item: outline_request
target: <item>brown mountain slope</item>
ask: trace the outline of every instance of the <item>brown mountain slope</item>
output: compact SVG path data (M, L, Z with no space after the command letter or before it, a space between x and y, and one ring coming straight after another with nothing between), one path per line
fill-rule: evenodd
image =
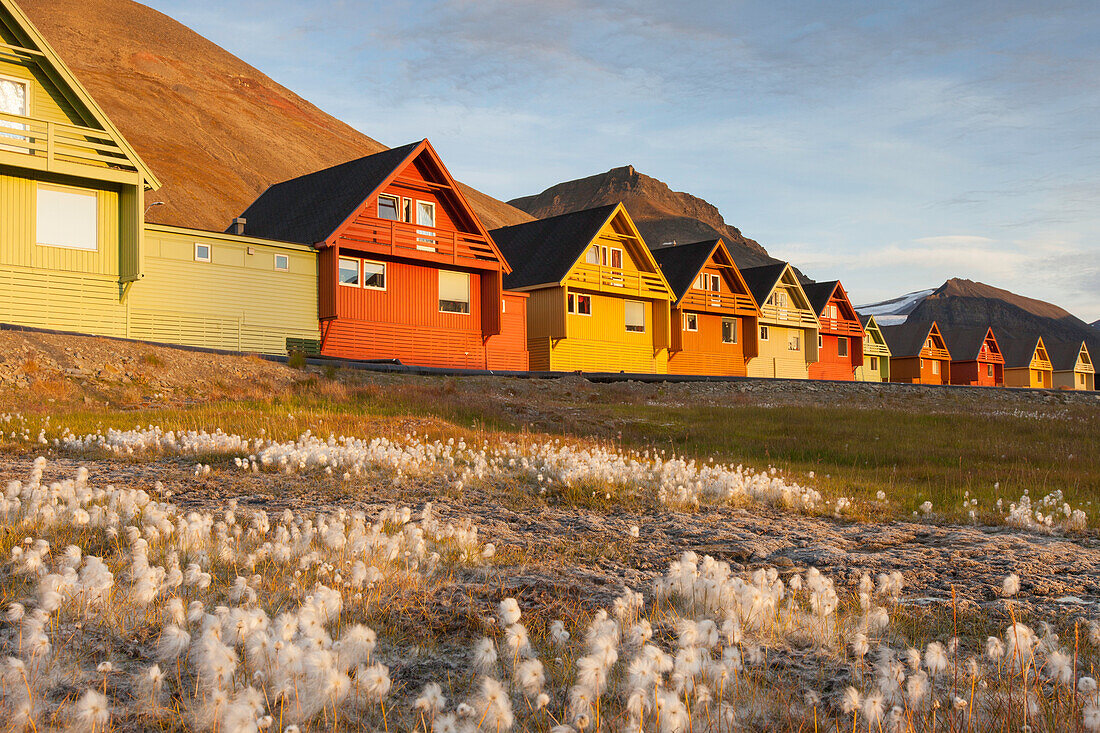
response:
M625 166L597 175L557 184L536 195L513 199L508 203L537 217L542 218L622 201L650 247L673 240L683 243L723 237L740 268L776 262L759 243L743 236L738 229L726 223L718 209L704 200L686 193L673 191L663 182L638 172L631 166Z
M925 320L936 320L942 328L958 327L977 328L993 327L995 334L1015 335L1032 334L1041 335L1046 342L1086 340L1091 353L1100 353L1100 333L1085 322L1056 305L1023 296L978 282L957 278L949 280L922 301L909 315L908 319Z
M17 0L36 25L164 184L149 200L167 204L150 209L148 220L220 231L270 184L382 150L386 147L327 114L220 47L167 16L131 0ZM489 228L528 221L531 217L504 203L464 186L464 193ZM418 131L409 130L409 142L422 137Z

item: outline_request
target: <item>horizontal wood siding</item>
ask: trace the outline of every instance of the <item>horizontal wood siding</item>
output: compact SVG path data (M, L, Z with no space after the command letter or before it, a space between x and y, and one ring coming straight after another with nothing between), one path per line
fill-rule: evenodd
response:
M887 358L878 357L878 369L871 369L871 356L866 356L864 362L864 364L857 368L855 374L855 381L866 382L878 382L889 381L888 377L884 374L883 370L889 363Z
M1001 386L1003 382L1003 366L998 363L982 360L972 360L968 361L952 361L950 371L950 383L955 385L984 386L990 387ZM993 366L993 375L989 376L989 366Z
M1052 388L1053 384L1053 371L1042 369L1037 370L1032 368L1005 368L1004 372L1005 376L1004 382L1006 387Z
M808 337L814 339L813 347L816 352L816 329L791 329L771 324L769 328L769 340L758 340L758 356L749 360L747 366L747 372L750 377L805 379L809 379L807 356ZM798 330L800 334L800 348L797 352L789 350L788 344L790 330Z
M934 385L950 384L950 361L942 359L935 360L928 358L923 359L923 368L919 357L892 357L890 361L890 381L904 383L927 384ZM933 374L932 365L934 361L940 362L939 374Z
M1095 390L1095 376L1093 372L1079 371L1055 371L1053 374L1053 386L1058 389L1077 390Z
M287 338L319 340L317 309L317 256L313 252L285 249L210 236L202 232L166 232L153 229L146 233L145 278L133 285L128 296L131 337L160 342L261 353L285 354ZM193 255L196 241L210 246L211 262L196 262ZM274 270L275 253L287 256L289 271Z
M527 344L529 369L533 371L551 371L551 339L543 337L541 338L528 338Z
M670 353L668 363L669 373L732 376L744 376L748 373L744 353L744 341L753 335L754 320L736 316L738 341L734 344L723 344L721 327L723 316L715 314L697 313L698 331L685 331L683 313L677 309L672 326L679 336L672 339L679 342L681 349Z
M481 275L476 272L470 273L470 313L464 314L439 312L439 268L402 261L390 261L386 263L386 290L380 290L340 285L336 286L336 309L340 318L359 322L386 323L445 330L480 337L482 332L481 309ZM355 257L353 252L341 250L340 257ZM381 262L381 258L366 258Z
M645 343L622 343L612 344L608 342L575 338L558 340L551 348L551 369L555 371L621 372L636 373L667 373L668 351L663 349L657 350Z
M818 361L809 365L808 374L810 379L849 381L854 381L856 367L861 361L862 352L861 337L857 336L848 336L848 356L839 356L839 336L823 333L821 337L822 345L818 354Z
M37 269L0 264L0 322L34 327L73 331L97 335L126 336L126 311L119 298L119 286L116 278L109 276Z
M397 323L365 322L343 318L327 322L322 351L323 355L354 359L399 359L403 364L433 367L483 369L490 368L480 334L437 327L420 327Z

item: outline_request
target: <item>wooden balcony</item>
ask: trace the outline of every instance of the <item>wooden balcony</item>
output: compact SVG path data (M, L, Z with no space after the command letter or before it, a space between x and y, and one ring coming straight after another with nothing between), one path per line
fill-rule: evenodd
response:
M730 293L719 293L690 289L681 302L679 307L684 310L702 312L718 312L731 314L746 315L755 314L756 310L754 301L748 296Z
M346 227L341 234L338 244L343 248L356 249L371 253L485 270L501 270L503 266L495 251L485 238L479 235L439 229L427 226L374 218L360 218Z
M818 328L818 321L812 311L789 307L785 308L773 305L765 305L761 310L761 319L764 324L772 323L805 328Z
M132 184L140 182L140 173L121 148L106 131L0 112L0 162L8 165L42 171Z
M857 337L863 337L863 328L859 321L837 318L819 317L820 332L835 335L849 335Z
M669 293L659 275L645 272L626 272L620 269L585 263L573 269L569 282L573 286L613 294L634 295L638 297L668 299Z
M920 353L920 358L935 360L946 360L950 361L951 357L947 349L943 348L933 348L925 346Z

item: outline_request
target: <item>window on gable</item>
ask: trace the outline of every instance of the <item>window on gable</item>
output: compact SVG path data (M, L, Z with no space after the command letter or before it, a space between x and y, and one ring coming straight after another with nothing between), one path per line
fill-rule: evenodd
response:
M645 332L645 303L640 301L629 301L624 301L625 323L625 329L629 332Z
M586 250L585 261L588 264L600 265L600 247L597 245L593 245Z
M339 271L338 275L340 284L345 286L356 287L360 286L360 262L358 259L344 258L340 258L338 266Z
M417 249L425 251L436 252L435 246L436 242L434 236L434 228L436 225L436 208L433 202L416 201L416 207L417 225L431 227L433 230L424 230L418 229Z
M847 337L838 337L838 356L843 357L848 357L848 351L849 341Z
M685 331L694 332L698 332L698 315L694 313L684 313L684 325L683 327Z
M838 309L836 304L829 304L827 307L827 317L834 320L838 318Z
M567 297L567 309L570 314L590 316L592 312L592 296L587 294L569 293Z
M274 254L274 269L278 271L289 271L289 259L287 255L281 254Z
M385 220L399 221L399 204L397 196L383 195L378 196L378 217Z
M603 247L602 255L603 265L616 269L622 269L623 253L622 249L607 247Z
M15 115L26 117L30 115L29 104L30 93L29 83L24 80L5 77L0 77L0 113ZM6 129L25 131L29 127L24 123L6 120L0 120L0 139L7 138L13 138L19 140L25 140L25 136L2 131ZM0 150L6 149L18 152L29 152L26 148L22 147L0 145Z
M98 195L93 191L80 189L56 187L39 184L37 188L35 241L38 245L94 251L98 251Z
M439 311L444 312L466 314L470 313L470 277L469 273L447 271L441 270L439 274Z
M721 325L722 342L725 344L736 344L738 340L738 335L737 320L733 318L723 318Z
M719 275L711 273L701 273L697 279L696 287L699 289L711 292L720 292L720 279Z
M385 263L378 262L367 260L363 260L363 287L369 289L382 290L386 290L386 267Z

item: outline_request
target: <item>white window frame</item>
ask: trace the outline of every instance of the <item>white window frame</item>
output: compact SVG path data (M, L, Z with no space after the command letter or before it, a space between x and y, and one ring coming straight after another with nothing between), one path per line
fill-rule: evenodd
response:
M770 341L770 331L769 326L765 325L761 325L760 328L759 341Z
M624 256L623 249L621 248L606 246L602 246L601 249L602 262L603 266L612 268L613 269L623 269ZM619 264L617 265L612 264L612 253L618 253Z
M879 357L875 356L870 356L869 359L870 361L869 366L870 370L874 371L878 371L879 367L878 361Z
M29 127L27 124L7 121L0 121L0 139L7 138L26 141L27 137L18 133L28 131ZM0 75L0 80L14 83L24 88L25 112L24 116L29 118L32 114L32 92L33 88L30 80L6 75ZM28 149L21 146L0 144L0 150L7 150L22 153L31 153Z
M788 335L788 351L793 352L798 352L802 350L801 343L801 334L796 330Z
M99 252L99 199L98 192L94 190L68 186L38 183L35 188L35 217L36 221L35 242L36 246L51 247L74 250L84 252ZM94 218L93 246L85 246L78 244L42 241L41 234L38 230L39 207L41 202L41 195L43 191L66 195L85 197L92 200L93 204Z
M739 338L739 328L738 319L734 318L722 318L721 323L721 328L724 328L727 323L731 325L732 340L726 340L724 336L724 330L720 332L721 339L723 344L737 345Z
M590 245L585 252L585 264L599 265L601 260L601 251L599 245Z
M932 375L940 375L940 360L932 360Z
M694 313L683 313L684 322L683 325L683 330L687 332L698 332L698 315Z
M823 337L820 333L818 336L818 349L822 349L823 347Z
M377 218L389 221L402 221L403 216L402 205L401 197L391 194L379 194L376 208ZM393 202L395 218L390 219L381 215L381 204L383 199Z
M416 200L414 209L417 226L429 226L433 230L417 230L417 249L423 251L436 252L436 248L437 240L435 236L438 222L437 215L437 207L435 202L429 201ZM419 222L421 206L426 206L430 208L431 214L431 224L423 224Z
M991 378L994 377L994 365L992 364L987 364L987 378Z
M578 315L586 317L591 317L592 313L592 296L588 294L569 292L567 295L567 312L572 315ZM580 312L579 304L582 299L588 302L588 313Z
M446 270L438 270L437 281L437 300L439 308L439 312L451 315L469 316L472 312L472 290L470 273ZM454 310L447 310L443 308L443 301L440 290L442 283L442 277L444 273L464 276L466 283L466 311ZM463 302L455 300L450 302Z
M645 301L628 300L624 300L624 329L629 333L645 333L647 328L645 306ZM642 322L640 328L632 325L626 322L626 306L632 303L636 303L642 305Z
M212 261L212 246L208 243L194 242L194 261L198 262L211 263ZM200 248L205 248L206 252L205 256L200 255Z
M846 337L838 337L838 344L837 351L839 357L849 357L849 339ZM843 345L843 353L841 353L841 345Z
M338 260L337 274L338 284L344 287L349 287L360 288L362 283L362 273L361 260L357 258L339 257ZM356 282L352 283L345 283L340 275L341 264L345 262L354 262L356 267Z
M360 270L360 276L361 284L364 289L378 291L386 291L388 286L388 268L386 263L377 261L365 259L361 261ZM367 266L368 264L381 266L382 270L381 274L384 284L380 287L367 284Z
M277 271L281 271L285 272L289 271L289 256L285 254L280 254L276 253L274 256L274 269ZM283 263L280 267L280 259L281 259Z

